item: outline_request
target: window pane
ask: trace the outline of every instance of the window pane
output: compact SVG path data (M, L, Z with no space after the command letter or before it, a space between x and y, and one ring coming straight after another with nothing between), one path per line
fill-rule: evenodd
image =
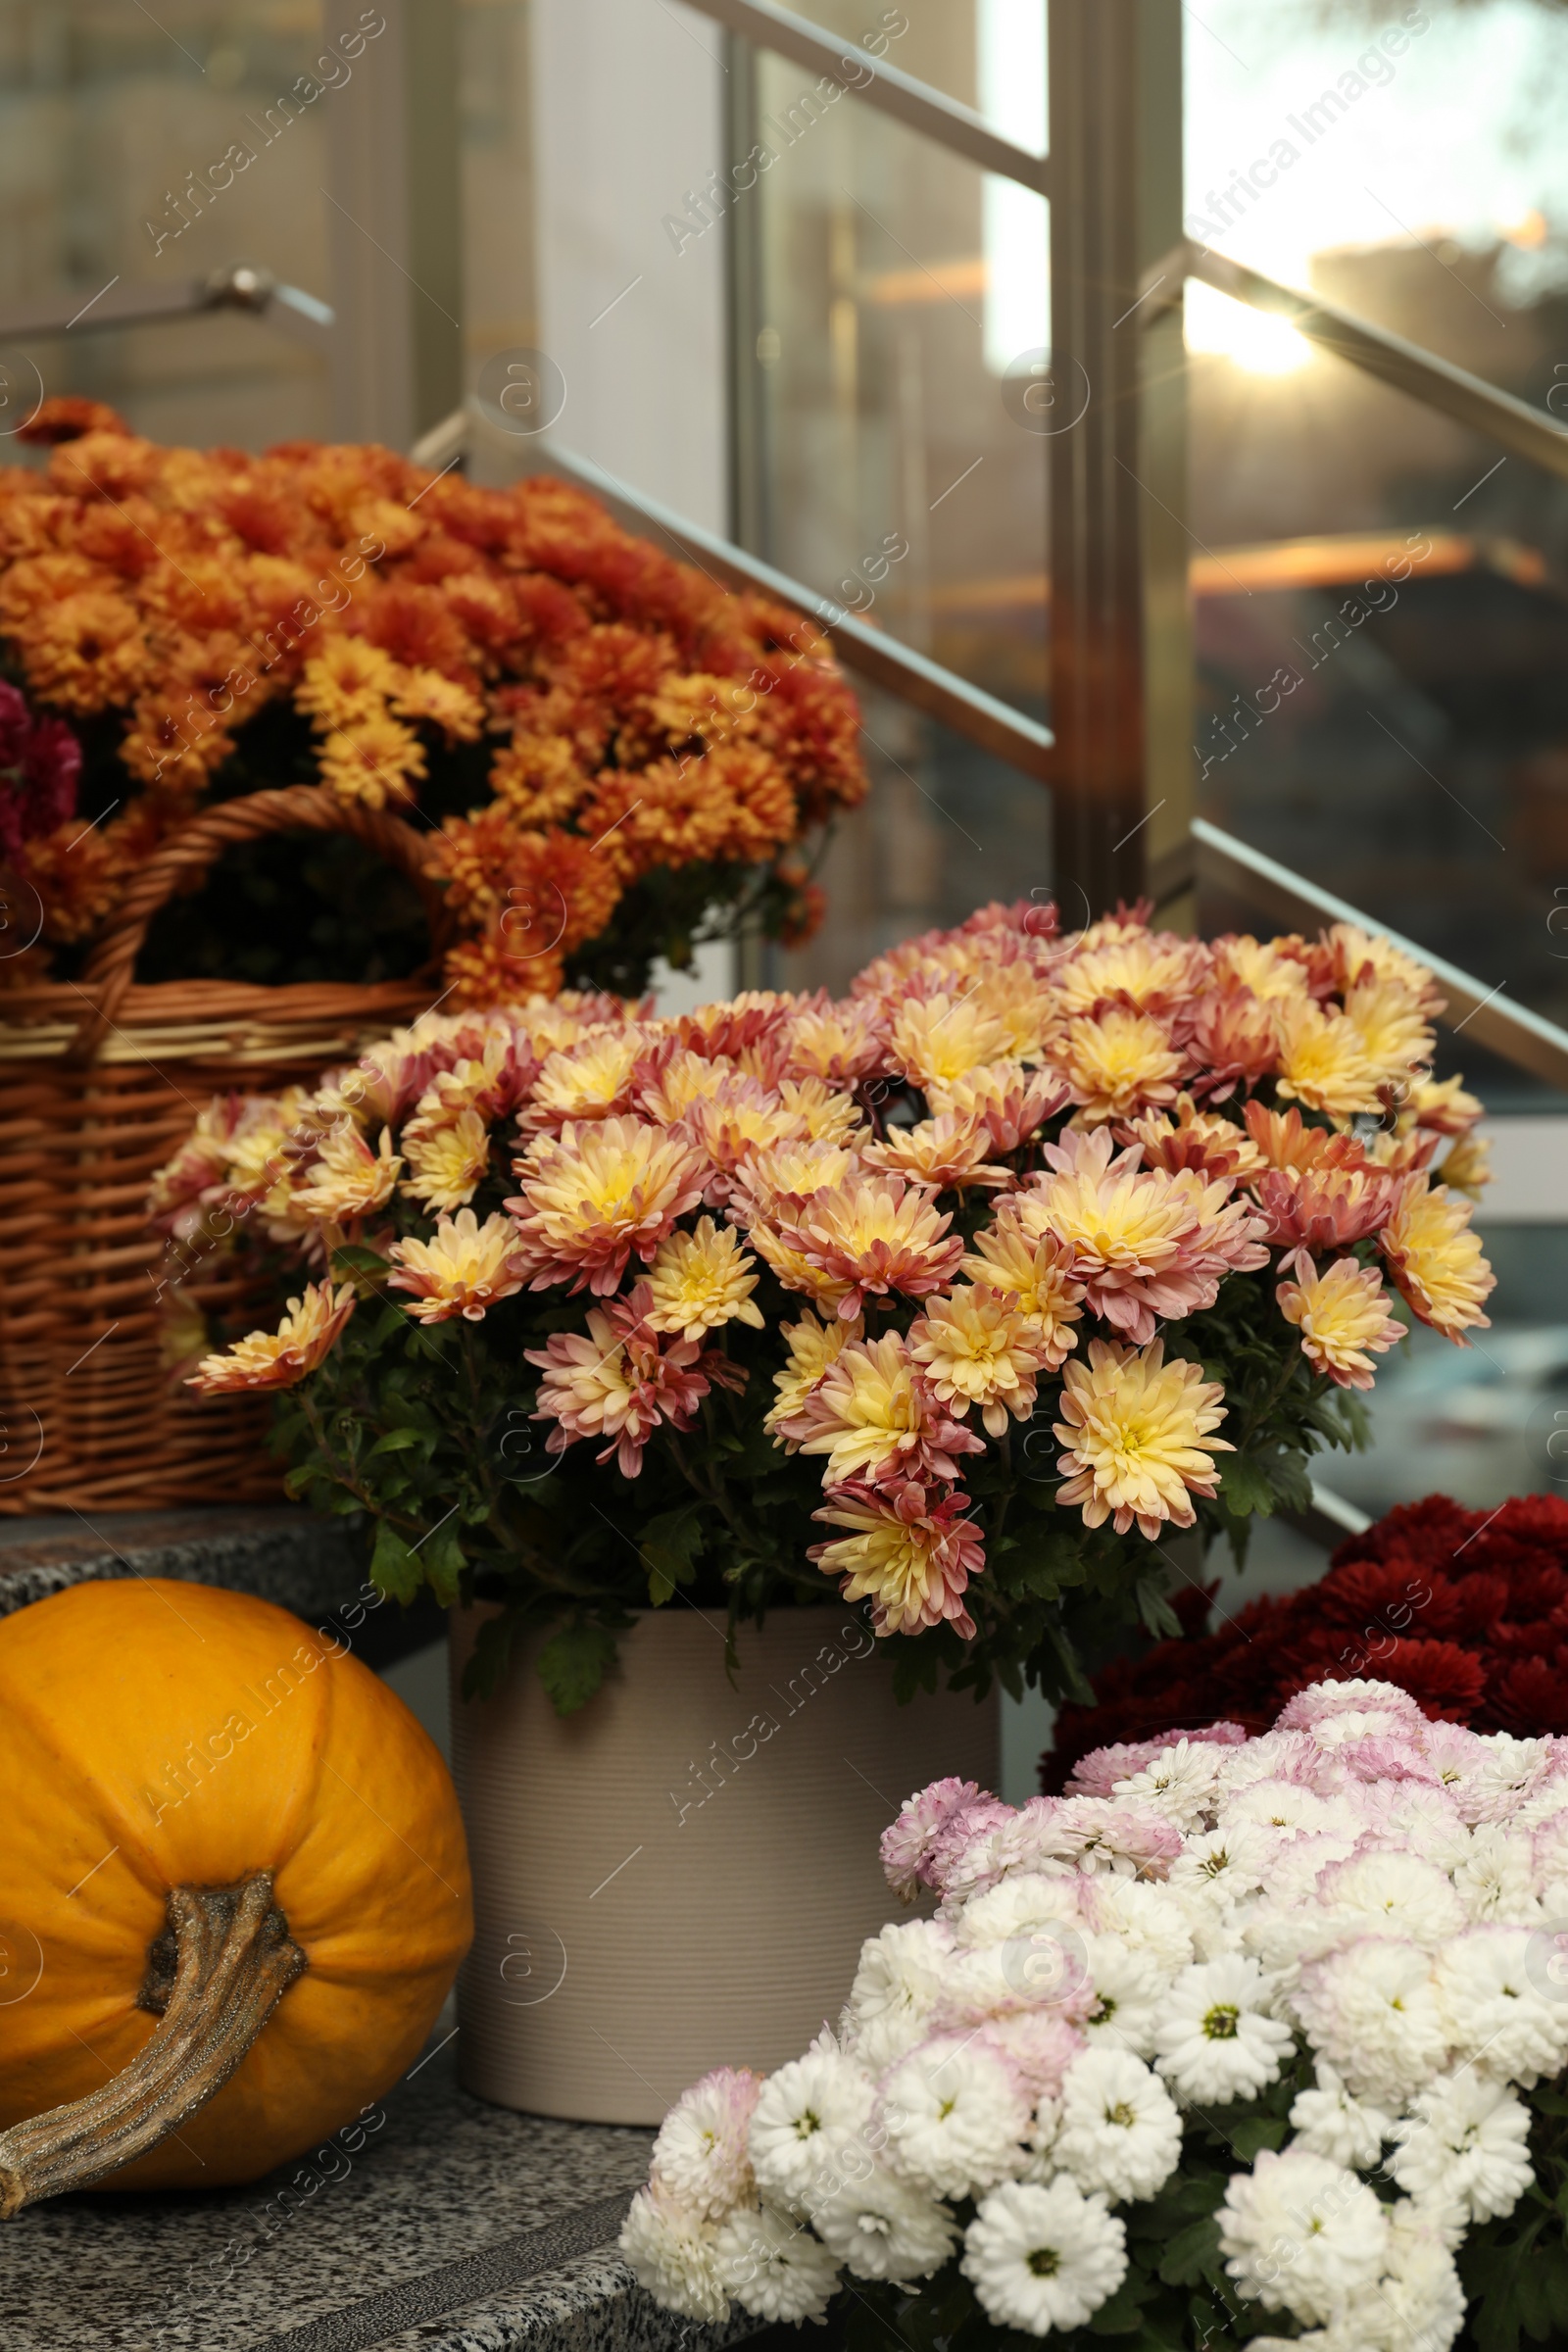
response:
M0 206L0 310L58 293L78 295L84 305L114 283L170 286L242 260L327 299L323 111L334 102L329 88L301 104L299 89L323 49L321 17L313 0L166 0L153 15L114 0L0 0L0 150L7 158ZM328 430L326 372L322 359L252 318L233 314L95 333L88 326L18 346L38 368L47 391L93 395L118 408L138 430L166 442L250 446Z

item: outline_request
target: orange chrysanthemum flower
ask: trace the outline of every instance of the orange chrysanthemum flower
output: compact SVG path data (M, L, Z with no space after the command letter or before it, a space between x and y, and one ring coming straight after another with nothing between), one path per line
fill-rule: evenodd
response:
M301 1298L292 1298L276 1333L254 1332L226 1351L205 1357L187 1383L208 1396L285 1389L296 1385L318 1367L356 1309L354 1286L346 1284L334 1292L330 1280L308 1286Z

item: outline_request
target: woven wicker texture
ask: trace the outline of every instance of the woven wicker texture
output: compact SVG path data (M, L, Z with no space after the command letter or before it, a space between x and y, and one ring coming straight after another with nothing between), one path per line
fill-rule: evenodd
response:
M0 1237L7 1266L0 1306L0 1512L161 1508L187 1502L277 1500L280 1477L265 1450L266 1398L198 1399L170 1376L160 1350L174 1298L253 1327L272 1312L232 1259L213 1254L187 1273L146 1222L148 1184L215 1094L314 1084L323 1071L428 1006L437 984L420 979L370 986L313 984L267 988L202 981L137 985L133 968L153 913L176 891L194 886L224 848L267 834L301 830L354 834L419 886L437 949L445 943L440 896L421 872L421 836L396 816L346 804L312 785L252 795L208 810L163 846L137 876L78 983L36 985L0 995Z

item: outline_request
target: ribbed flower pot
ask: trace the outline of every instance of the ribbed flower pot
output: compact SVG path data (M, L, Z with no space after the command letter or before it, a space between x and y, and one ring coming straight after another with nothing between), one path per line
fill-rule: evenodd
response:
M844 1607L786 1611L738 1631L739 1673L727 1677L722 1622L679 1606L642 1613L607 1685L578 1715L556 1716L523 1650L495 1699L464 1702L458 1690L483 1609L453 1615L454 1768L466 1819L475 1886L476 1941L459 1984L460 2072L466 2088L496 2103L548 2116L618 2124L656 2125L687 2083L721 2062L771 2070L798 2053L842 2004L861 1940L900 1910L877 1867L877 1839L906 1794L936 1777L955 1773L996 1787L999 1704L942 1691L898 1705L890 1667L859 1613Z

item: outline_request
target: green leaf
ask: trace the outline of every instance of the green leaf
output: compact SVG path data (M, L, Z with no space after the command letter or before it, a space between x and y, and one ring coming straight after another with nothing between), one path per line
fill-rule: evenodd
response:
M1160 2279L1171 2285L1197 2285L1218 2265L1220 2250L1220 2232L1217 2219L1212 2214L1176 2232L1167 2244L1158 2269Z
M1228 2136L1237 2157L1249 2164L1253 2163L1259 2151L1265 2148L1279 2152L1288 2134L1289 2127L1285 2121L1266 2118L1250 2118L1233 2127Z
M644 1525L639 1550L649 1576L649 1592L652 1604L659 1607L668 1601L679 1585L692 1581L697 1563L705 1547L702 1504L694 1502L652 1516Z
M1254 1457L1238 1455L1226 1461L1220 1480L1220 1493L1226 1509L1236 1516L1245 1517L1255 1512L1263 1517L1271 1515L1275 1506L1275 1490L1266 1470Z
M1096 2311L1089 2324L1091 2333L1097 2335L1122 2335L1138 2331L1143 2326L1142 2307L1155 2291L1153 2282L1141 2277L1136 2270L1130 2270L1115 2293Z
M422 1432L414 1427L404 1426L390 1429L377 1439L367 1457L368 1461L384 1454L406 1450L420 1445Z
M459 1531L458 1518L455 1514L425 1539L419 1547L419 1556L436 1600L442 1607L450 1607L458 1598L462 1572L466 1563Z
M390 1271L390 1261L369 1249L360 1246L344 1245L332 1251L332 1265L335 1270L350 1274L361 1273L376 1278L383 1278Z
M552 1635L539 1653L538 1666L540 1679L558 1714L564 1716L579 1710L596 1692L617 1654L614 1635L603 1625L581 1618L568 1622Z
M388 1521L384 1519L379 1522L370 1566L371 1577L378 1590L388 1597L406 1602L412 1600L419 1589L423 1572L418 1558Z

